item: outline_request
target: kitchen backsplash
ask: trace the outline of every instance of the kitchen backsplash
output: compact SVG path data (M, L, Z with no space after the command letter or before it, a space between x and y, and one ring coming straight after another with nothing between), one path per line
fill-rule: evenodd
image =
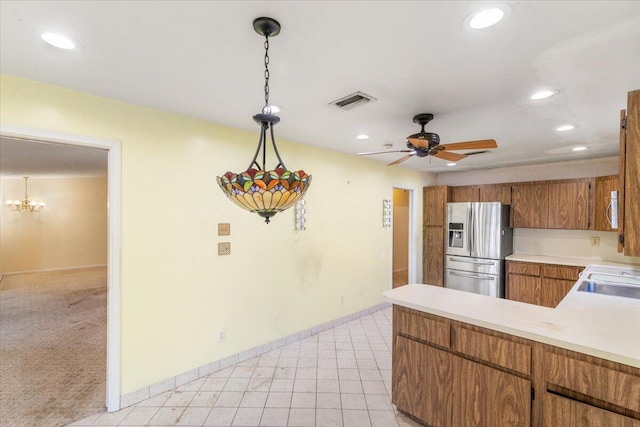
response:
M617 233L611 232L580 230L532 229L516 228L514 232L514 242L513 249L514 253L554 256L584 258L634 264L640 264L640 257L627 257L617 252ZM592 237L600 238L598 246L593 246L591 242Z

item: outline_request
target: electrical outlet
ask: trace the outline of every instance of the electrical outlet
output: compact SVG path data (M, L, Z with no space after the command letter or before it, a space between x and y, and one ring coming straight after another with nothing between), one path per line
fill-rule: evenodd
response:
M226 338L226 329L222 329L218 331L218 341L219 343L223 342Z
M591 237L591 246L599 246L600 242L600 238L598 237Z

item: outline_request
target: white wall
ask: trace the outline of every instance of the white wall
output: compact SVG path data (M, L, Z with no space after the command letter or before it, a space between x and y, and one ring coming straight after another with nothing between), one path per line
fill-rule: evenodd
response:
M514 229L514 253L564 257L576 257L627 263L640 264L640 257L625 257L617 252L617 232L602 232L583 230ZM476 185L509 182L514 182L580 178L611 175L618 174L618 156L605 158L500 168L462 172L450 172L437 174L437 185ZM590 240L591 236L600 237L600 246L591 246Z
M44 201L47 206L40 212L19 212L11 211L3 203L0 233L1 238L0 253L4 274L12 273L106 265L107 257L107 178L50 178L32 177L27 181L30 200ZM11 200L22 199L24 195L24 179L19 177L1 179L5 196Z
M603 158L550 163L469 171L441 173L437 175L437 185L475 185L499 183L580 178L602 176L617 174L619 169L618 156Z

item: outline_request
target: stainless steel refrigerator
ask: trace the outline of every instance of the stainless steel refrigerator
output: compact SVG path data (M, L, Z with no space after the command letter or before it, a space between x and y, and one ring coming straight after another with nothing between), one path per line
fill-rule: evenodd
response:
M513 241L512 230L509 226L509 206L496 202L480 203L447 203L447 233L444 287L496 297L504 298L505 292L505 257L512 253Z

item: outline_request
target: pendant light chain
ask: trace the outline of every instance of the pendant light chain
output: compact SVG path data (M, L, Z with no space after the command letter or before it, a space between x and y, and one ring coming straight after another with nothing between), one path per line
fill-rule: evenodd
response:
M269 61L269 57L268 53L269 47L269 38L268 34L265 34L265 41L264 45L265 51L265 55L264 60L265 70L264 74L265 78L265 84L264 88L265 96L265 107L263 112L267 114L271 114L271 109L269 105L269 78L270 76L268 67Z

